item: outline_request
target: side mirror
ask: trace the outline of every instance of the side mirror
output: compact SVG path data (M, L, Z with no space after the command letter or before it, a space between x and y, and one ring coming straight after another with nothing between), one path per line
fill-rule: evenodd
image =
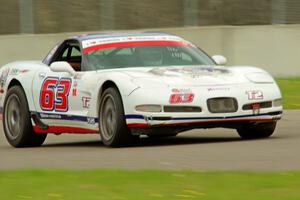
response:
M54 62L50 65L50 69L54 72L66 72L73 76L75 75L75 71L69 63L64 61L56 61L58 62Z
M227 61L227 60L224 56L220 55L215 55L211 57L213 58L212 59L219 65L226 65Z

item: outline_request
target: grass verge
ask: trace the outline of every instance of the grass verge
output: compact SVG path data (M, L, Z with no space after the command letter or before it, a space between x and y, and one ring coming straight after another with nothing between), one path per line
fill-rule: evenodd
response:
M300 172L276 173L224 172L202 172L180 171L153 171L149 170L143 171L105 170L76 171L69 170L24 170L20 171L0 171L0 199L7 200L23 199L52 200L76 200L103 199L107 200L114 199L137 199L141 200L148 199L184 199L223 200L228 199L235 200L239 199L248 200L279 200L300 199Z
M277 78L276 80L280 88L282 93L283 105L284 109L300 109L300 77L296 77L298 78Z

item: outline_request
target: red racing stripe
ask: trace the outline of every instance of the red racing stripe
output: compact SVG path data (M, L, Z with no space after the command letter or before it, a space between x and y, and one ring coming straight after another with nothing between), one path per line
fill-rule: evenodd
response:
M189 44L183 41L173 41L157 40L154 40L150 41L137 41L119 42L103 44L96 45L88 47L83 49L83 53L85 54L90 52L92 51L109 48L127 47L132 46L161 46L159 45L168 46L189 46Z
M37 133L99 133L99 131L91 129L83 128L79 127L61 126L49 126L48 129L45 130L41 129L37 126L33 126L34 131Z
M130 128L144 128L148 127L148 124L140 123L131 123L126 125Z

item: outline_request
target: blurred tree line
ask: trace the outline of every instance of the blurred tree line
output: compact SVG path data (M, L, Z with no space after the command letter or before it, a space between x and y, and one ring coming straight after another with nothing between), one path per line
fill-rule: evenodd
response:
M300 0L191 0L8 0L0 0L1 4L0 11L0 34L33 33L81 32L86 31L131 29L190 26L217 25L250 25L273 24L288 24L300 22Z

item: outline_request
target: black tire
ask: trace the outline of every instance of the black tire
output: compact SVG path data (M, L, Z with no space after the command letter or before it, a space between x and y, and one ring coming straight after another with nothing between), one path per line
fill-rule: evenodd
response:
M241 128L237 129L238 134L239 134L242 139L252 139L265 138L270 137L273 133L276 127L276 122L267 122L269 123L252 124L246 125Z
M39 134L35 133L32 127L30 114L27 101L26 96L21 86L12 86L8 91L4 102L3 115L3 124L4 132L8 142L15 147L32 147L41 146L45 140L48 134Z
M99 108L99 130L102 141L106 146L118 147L119 146L129 146L138 142L139 136L132 135L130 130L127 125L125 119L123 105L121 97L118 91L115 87L110 87L105 90L102 95Z

